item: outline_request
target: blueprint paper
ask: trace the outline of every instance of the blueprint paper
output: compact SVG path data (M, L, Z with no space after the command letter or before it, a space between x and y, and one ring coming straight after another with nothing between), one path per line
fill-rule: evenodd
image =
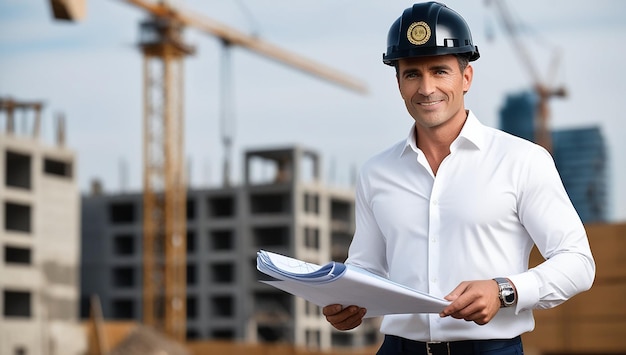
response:
M318 265L260 249L257 253L257 270L275 279L260 281L292 294L303 298L321 307L332 304L340 304L344 306L356 305L367 309L366 318L389 314L440 313L450 302L446 300L406 287L354 266L336 262L330 262L324 265Z

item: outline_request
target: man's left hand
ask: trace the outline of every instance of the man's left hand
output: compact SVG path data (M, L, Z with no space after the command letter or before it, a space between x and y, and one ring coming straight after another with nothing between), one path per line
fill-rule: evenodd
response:
M463 319L467 321L472 321L480 325L487 324L496 314L500 308L499 289L497 283L492 280L478 280L476 281L465 281L461 283L451 292L443 298L452 302L440 314L441 317L445 317L450 316L457 319Z

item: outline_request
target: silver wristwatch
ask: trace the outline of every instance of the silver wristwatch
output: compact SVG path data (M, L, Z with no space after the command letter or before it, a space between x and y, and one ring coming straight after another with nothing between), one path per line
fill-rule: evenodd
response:
M515 291L508 279L504 278L494 278L493 280L498 284L499 290L499 296L501 307L508 307L513 306L516 302L516 296Z

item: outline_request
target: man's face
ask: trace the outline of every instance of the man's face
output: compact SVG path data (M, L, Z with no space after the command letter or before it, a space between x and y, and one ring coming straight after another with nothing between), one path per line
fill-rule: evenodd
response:
M436 128L455 118L462 120L466 117L464 105L464 93L470 89L474 69L468 65L462 73L457 58L450 55L402 59L398 61L397 79L401 95L410 114L415 120L418 127L431 128Z

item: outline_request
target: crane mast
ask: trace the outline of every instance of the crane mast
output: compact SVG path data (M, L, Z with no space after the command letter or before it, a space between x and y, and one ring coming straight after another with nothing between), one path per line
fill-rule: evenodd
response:
M182 39L182 25L173 19L153 17L141 24L140 47L143 53L144 90L144 116L143 121L144 133L144 157L143 246L143 317L144 323L163 331L178 340L184 341L186 333L186 180L184 174L184 159L183 146L184 138L183 101L183 59L194 52L192 47L185 44Z
M552 153L552 143L551 134L549 128L549 119L550 115L549 104L549 100L553 97L566 97L567 93L565 87L551 87L552 82L541 79L537 68L529 51L519 36L518 29L514 22L512 15L504 0L485 0L486 5L494 5L507 34L510 38L513 47L530 77L533 83L533 88L538 100L536 105L534 121L534 141ZM551 68L554 73L557 68Z

